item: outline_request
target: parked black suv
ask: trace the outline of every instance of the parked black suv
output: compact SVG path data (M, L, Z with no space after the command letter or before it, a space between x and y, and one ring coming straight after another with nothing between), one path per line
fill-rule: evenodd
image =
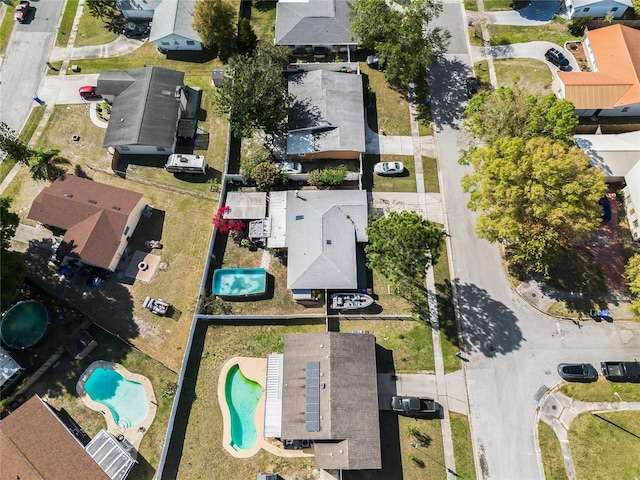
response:
M562 70L568 69L569 65L569 61L557 48L551 48L545 52L545 57L548 61L557 66Z

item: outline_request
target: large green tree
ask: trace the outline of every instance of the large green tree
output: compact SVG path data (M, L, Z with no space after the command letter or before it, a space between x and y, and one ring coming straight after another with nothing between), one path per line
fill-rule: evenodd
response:
M483 91L470 100L465 111L464 127L474 143L487 145L501 138L510 137L519 137L527 140L534 137L542 136L570 144L572 140L574 127L578 124L578 118L574 112L574 106L570 101L559 99L552 93L545 96L538 94L526 94L517 88L501 87L493 92Z
M127 19L125 18L114 0L86 0L85 4L91 16L98 18L105 24L105 28L109 31L118 34L120 34L127 23Z
M72 163L67 159L59 156L60 151L56 149L37 149L33 151L33 157L29 167L31 176L35 180L53 180L66 171L64 165L69 165Z
M360 43L363 48L374 50L380 55L380 63L384 65L387 81L396 88L405 89L410 81L420 78L438 55L445 51L450 39L450 33L440 27L430 28L429 25L442 13L442 3L438 0L415 0L402 7L392 7L383 0L355 0L350 6L351 31L354 36L360 39Z
M15 234L19 221L19 216L15 213L10 211L11 199L4 197L0 199L0 308L3 310L7 308L17 295L17 289L22 282L26 273L26 268L19 253L10 251L10 241Z
M627 279L627 285L633 296L631 303L631 308L636 315L640 315L640 254L636 254L630 258L625 268L625 272Z
M462 178L463 189L471 194L468 205L471 210L481 212L476 226L478 236L492 242L500 242L506 245L508 254L513 264L546 274L555 263L562 250L587 237L601 221L602 209L598 202L607 190L604 173L591 166L589 157L580 149L542 137L527 139L521 138L506 138L497 140L487 147L477 149L470 154L469 161L475 170Z
M443 230L415 212L404 211L400 213L391 211L387 216L379 218L367 227L368 244L365 248L369 266L397 284L402 283L424 285L424 277L426 268L435 263L441 252L444 242L444 235Z
M205 47L211 49L218 49L220 56L225 57L231 53L235 44L236 18L236 11L232 5L223 0L198 0L194 6L193 15L194 19L192 25L194 30L197 31Z
M256 129L263 129L268 136L284 131L287 117L290 98L287 92L287 81L283 73L283 68L288 60L288 52L286 48L263 44L259 44L252 55L238 55L231 58L229 65L231 78L216 90L215 99L215 106L218 112L229 115L234 134L240 138L250 137Z
M8 157L17 162L21 163L28 164L32 154L32 150L20 139L18 134L14 131L4 122L0 122L0 151L5 152Z

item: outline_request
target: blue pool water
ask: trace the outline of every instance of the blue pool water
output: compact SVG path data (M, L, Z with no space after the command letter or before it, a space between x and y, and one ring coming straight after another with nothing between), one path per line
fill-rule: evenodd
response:
M237 363L228 370L225 386L225 393L226 401L230 411L231 435L231 445L237 450L244 450L253 447L257 440L257 431L254 419L256 407L265 390L258 383L248 379L243 375Z
M137 382L126 379L116 371L110 369L96 368L86 381L84 387L87 393L93 400L106 406L112 413L116 423L122 428L129 428L142 422L147 416L149 411L148 400L143 385Z
M214 294L224 296L235 296L258 295L264 293L266 289L266 270L262 268L250 268L246 269L219 269L214 272L212 285Z

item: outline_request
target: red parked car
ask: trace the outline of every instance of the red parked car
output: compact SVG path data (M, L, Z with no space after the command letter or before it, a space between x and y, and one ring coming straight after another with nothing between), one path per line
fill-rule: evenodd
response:
M96 93L97 87L95 86L82 86L79 90L79 95L84 99L98 99L102 98L102 96Z
M14 18L15 20L21 23L25 22L30 8L30 2L27 0L23 0L15 7Z

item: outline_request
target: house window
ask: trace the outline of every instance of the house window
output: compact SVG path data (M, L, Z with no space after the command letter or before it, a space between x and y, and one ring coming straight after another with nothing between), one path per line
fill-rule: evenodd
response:
M124 231L123 236L126 236L130 230L130 228L131 227L127 226Z
M626 113L628 111L630 107L624 107L621 112L624 113Z
M618 7L614 7L610 10L613 12L613 11L617 11L618 9Z
M171 44L167 41L161 41L161 44L167 46Z
M127 146L122 146L119 148L123 151L130 151L130 148Z
M587 7L583 9L583 12L588 12L590 9L590 7Z
M187 43L187 45L193 45L196 43L193 41L189 40L185 43Z
M164 147L156 147L157 151L160 152L164 152L165 148L164 150Z

